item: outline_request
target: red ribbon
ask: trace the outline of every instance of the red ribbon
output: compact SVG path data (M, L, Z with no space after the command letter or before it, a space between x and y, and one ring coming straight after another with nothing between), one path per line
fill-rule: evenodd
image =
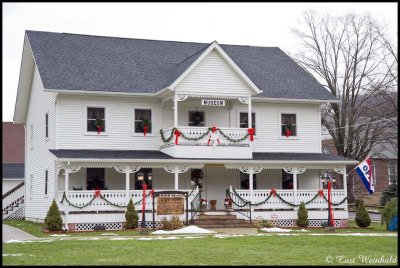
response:
M324 193L322 189L320 189L319 192L319 196L322 198L324 195Z
M146 124L143 128L144 132L144 135L145 137L148 131L149 126L147 125Z
M102 127L101 126L97 126L98 130L98 133L99 135L102 129Z
M181 134L182 133L178 130L175 130L174 133L175 137L176 136L175 140L175 144L178 145L178 139Z
M253 137L255 133L255 129L253 128L248 128L248 132L250 136L250 141L254 142L252 141L254 141L254 137Z
M276 191L273 187L271 190L271 193L275 199L276 196Z
M215 126L211 128L212 133L214 133L218 130L217 127L215 127ZM209 145L211 140L211 138L209 138L208 141L207 145ZM220 140L218 138L217 140L218 144L220 144Z
M95 196L96 198L100 197L100 190L95 190Z
M153 200L154 198L154 189L153 189L150 191L150 195Z
M290 129L288 127L287 129L286 127L285 132L286 137L288 137L292 135L292 133Z
M217 130L217 126L216 128L215 126L211 128L212 133L215 133Z
M328 208L330 216L331 223L329 224L332 226L334 226L334 220L332 208L331 203L331 183L329 180L327 184L328 190Z
M146 203L146 192L147 186L144 182L143 186L143 190L142 205L142 219L143 219L145 211Z

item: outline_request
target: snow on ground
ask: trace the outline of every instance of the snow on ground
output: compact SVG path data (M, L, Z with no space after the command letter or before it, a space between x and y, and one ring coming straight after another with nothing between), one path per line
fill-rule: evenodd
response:
M3 258L5 256L21 256L24 254L22 253L17 253L15 254L2 254Z
M170 231L160 230L150 233L153 234L159 234L157 235L164 234L211 234L216 233L215 231L211 231L206 229L200 228L196 226L192 225L193 226L183 227L185 228Z
M111 233L103 233L100 235L105 236L116 236L119 234Z
M49 236L58 237L64 237L69 236L71 235L63 234L53 234Z
M271 232L290 232L293 230L289 229L276 228L278 227L274 228L261 228L262 231Z
M51 242L54 240L34 240L36 241L28 240L19 241L21 240L15 240L11 239L11 240L6 241L3 243L25 243L40 242Z

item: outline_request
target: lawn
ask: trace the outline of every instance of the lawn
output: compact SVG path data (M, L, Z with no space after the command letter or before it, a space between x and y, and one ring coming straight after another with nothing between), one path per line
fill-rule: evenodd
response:
M139 240L139 237L133 237L129 240L112 240L108 238L97 240L48 240L49 242L14 243L3 243L3 265L320 265L341 264L371 265L367 261L359 258L361 254L370 260L383 258L395 266L397 259L397 236L387 237L376 237L318 236L311 236L299 234L295 236L265 235L220 238L212 236L204 236L204 238L185 238L185 236L163 236L163 240Z

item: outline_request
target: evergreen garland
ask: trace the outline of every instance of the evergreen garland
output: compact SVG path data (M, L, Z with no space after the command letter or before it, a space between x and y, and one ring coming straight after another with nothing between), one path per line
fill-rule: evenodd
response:
M197 141L202 139L208 135L212 130L212 128L208 128L208 129L206 132L199 136L195 138L191 138L187 136L182 132L180 131L182 139L188 140ZM235 143L243 141L247 139L250 134L249 133L245 134L242 138L238 139L233 139L231 138L227 135L220 129L218 127L217 131L219 131L224 138L231 142L235 142ZM179 131L180 130L175 127L171 129L170 135L167 139L164 134L165 132L161 129L160 131L161 137L164 143L167 143L171 141L173 137L173 133L177 130Z
M62 199L60 202L60 204L62 204L64 200L70 205L76 208L77 208L81 209L86 207L90 205L95 199L96 198L94 194L93 197L88 203L81 206L76 205L70 202L66 196L65 191L62 198ZM128 207L125 205L121 205L113 203L106 198L100 193L100 197L105 200L108 204L118 207L124 208ZM139 204L142 200L142 199L133 204L135 205Z

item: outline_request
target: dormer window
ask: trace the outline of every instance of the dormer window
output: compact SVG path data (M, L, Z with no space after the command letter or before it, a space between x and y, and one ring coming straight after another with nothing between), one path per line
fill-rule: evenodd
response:
M134 111L135 117L134 121L135 127L134 125L135 133L144 133L146 129L146 133L152 133L152 111L149 109L135 109Z
M285 136L288 137L293 136L297 136L297 129L296 118L296 114L286 114L282 113L281 116L281 136Z
M102 124L100 132L105 132L106 127L105 112L105 108L92 107L88 107L87 110L87 132L98 132L99 130L100 129L96 126L96 122L100 122L100 121L104 124Z

